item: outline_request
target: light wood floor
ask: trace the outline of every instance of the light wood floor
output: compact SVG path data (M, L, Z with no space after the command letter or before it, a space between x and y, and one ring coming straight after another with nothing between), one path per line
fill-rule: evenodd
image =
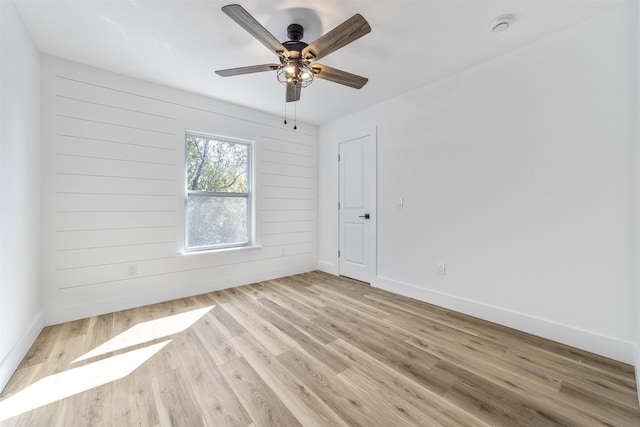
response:
M4 425L33 426L323 426L544 426L548 425L589 426L640 426L640 416L632 366L370 287L362 283L317 272L300 275L104 315L45 328L1 396L0 415ZM108 341L114 345L103 354L88 353Z

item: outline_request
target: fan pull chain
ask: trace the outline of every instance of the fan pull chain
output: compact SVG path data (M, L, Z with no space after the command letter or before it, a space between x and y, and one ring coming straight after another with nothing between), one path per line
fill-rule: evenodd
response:
M287 122L286 118L287 116L287 104L285 100L284 107L284 123L286 126Z
M294 130L297 130L297 102L295 102L294 105Z

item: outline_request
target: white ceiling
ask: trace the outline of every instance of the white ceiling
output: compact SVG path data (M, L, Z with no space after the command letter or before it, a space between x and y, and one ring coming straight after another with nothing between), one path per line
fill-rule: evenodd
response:
M431 82L563 29L620 5L625 0L403 0L236 0L280 41L286 40L286 26L291 23L302 24L305 30L305 40L308 44L356 13L363 14L372 28L371 33L322 59L320 63L370 78L366 86L359 90L318 79L302 91L301 101L296 104L298 120L314 124L321 124ZM224 78L215 74L213 70L277 62L277 58L219 9L234 0L15 0L24 20L41 52L280 115L284 113L285 87L276 81L275 71ZM488 28L495 17L508 13L513 14L517 20L508 31L494 34Z

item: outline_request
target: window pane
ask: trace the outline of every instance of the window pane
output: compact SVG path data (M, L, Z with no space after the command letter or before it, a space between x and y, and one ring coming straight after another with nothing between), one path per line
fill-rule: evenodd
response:
M249 146L245 144L211 139L191 135L187 135L186 141L187 145L187 190L218 192L229 192L244 193L248 192L248 160Z
M248 242L247 217L247 199L243 197L199 197L188 197L186 211L187 218L188 248L204 246L227 245L240 244Z

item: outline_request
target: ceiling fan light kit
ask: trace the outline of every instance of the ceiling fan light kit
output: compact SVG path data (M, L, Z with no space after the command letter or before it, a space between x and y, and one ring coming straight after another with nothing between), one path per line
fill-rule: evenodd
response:
M369 24L361 15L357 14L322 36L310 44L303 42L304 29L301 25L293 23L287 27L287 35L290 40L281 43L240 5L236 4L231 4L222 7L222 11L279 57L279 63L258 65L221 70L217 70L216 74L226 77L258 72L276 71L277 80L286 86L286 102L300 101L301 89L310 85L315 77L359 89L367 83L367 78L316 63L320 59L339 49L363 36L371 31Z

